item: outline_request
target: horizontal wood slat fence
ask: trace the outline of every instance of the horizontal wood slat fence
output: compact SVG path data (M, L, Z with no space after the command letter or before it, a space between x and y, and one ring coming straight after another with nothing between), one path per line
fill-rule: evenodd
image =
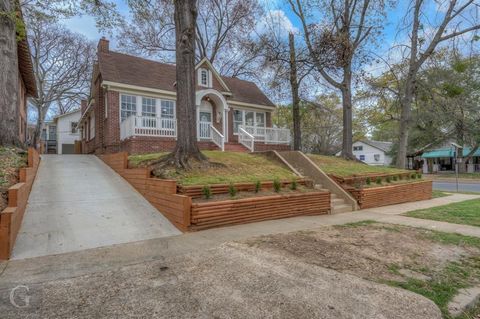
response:
M394 174L390 173L376 174L367 174L356 176L342 177L331 174L328 175L338 183L351 186L358 184L365 184L368 177L372 183L376 181L377 178L381 178L383 180L389 177L393 178L394 176L398 177L402 179L410 179L411 175L418 172L406 172L402 173L398 173Z
M193 186L177 187L176 181L152 178L150 170L146 168L128 169L128 154L124 152L99 156L103 161L125 179L178 228L184 231L191 230L197 230L221 226L304 215L329 214L330 208L330 192L313 192L253 197L249 198L199 203L192 203L192 198L201 197L203 186ZM213 194L228 193L229 184L210 185ZM241 191L252 191L256 188L254 183L238 183L234 186ZM269 189L273 188L273 182L262 182L262 189ZM296 181L300 185L312 185L310 180L303 179ZM292 181L282 181L282 187L288 187Z
M39 153L34 148L29 148L27 157L28 167L19 169L19 182L8 189L8 206L0 214L0 260L6 260L10 258L15 242L18 233L22 222L29 196L38 168L40 161Z
M347 189L358 202L361 208L370 208L390 205L414 201L427 200L432 198L432 181L422 181L418 182L415 182L403 184L359 189Z

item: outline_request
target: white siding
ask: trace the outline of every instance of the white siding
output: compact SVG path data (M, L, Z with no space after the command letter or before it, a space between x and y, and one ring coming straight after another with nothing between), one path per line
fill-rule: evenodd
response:
M356 158L370 165L387 165L387 166L391 164L392 159L381 150L359 141L354 143L353 147L361 146L364 149L360 150L353 150L353 153ZM375 159L375 155L379 155L379 159L377 162ZM364 159L361 159L361 156L364 156Z
M80 134L78 128L75 133L72 133L71 128L71 123L74 122L78 123L80 119L80 109L79 111L57 118L57 153L62 155L62 144L74 144L75 140L80 140Z

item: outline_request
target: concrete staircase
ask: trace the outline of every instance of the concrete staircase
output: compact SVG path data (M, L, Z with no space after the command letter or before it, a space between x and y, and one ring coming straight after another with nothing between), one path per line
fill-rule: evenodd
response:
M355 199L335 182L304 154L298 151L283 151L281 152L274 152L280 160L290 167L295 173L301 176L307 177L313 180L315 189L331 192L331 214L342 213L356 210L359 208Z

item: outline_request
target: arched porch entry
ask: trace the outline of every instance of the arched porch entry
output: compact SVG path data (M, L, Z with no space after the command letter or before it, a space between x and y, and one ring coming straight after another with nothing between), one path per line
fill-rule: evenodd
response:
M223 95L217 91L212 89L207 89L196 92L196 99L197 121L197 140L211 140L215 137L212 134L210 127L211 126L224 136L224 141L227 142L228 136L228 112L229 110L228 105Z

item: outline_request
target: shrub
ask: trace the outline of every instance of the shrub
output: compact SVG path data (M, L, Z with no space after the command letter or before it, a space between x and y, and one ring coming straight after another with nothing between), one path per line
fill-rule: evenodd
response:
M258 179L255 183L255 190L254 188L255 193L258 193L260 191L261 187L261 183Z
M290 189L293 190L297 190L297 181L294 179L293 179L290 185Z
M230 183L228 190L230 197L232 197L232 198L236 196L237 192L237 190L234 184L232 183Z
M371 184L371 180L370 177L367 177L366 180L366 184L369 185Z
M402 175L398 175L398 180L402 181L401 180L403 179Z
M386 177L386 182L389 183L391 183L391 177L389 176Z
M273 184L273 188L276 193L280 192L281 188L281 184L279 180L278 179L274 179Z
M399 178L395 175L391 178L393 178L393 181L397 181L398 179Z
M422 174L421 173L417 173L417 179L422 179Z
M415 174L411 174L411 179L416 179L417 175Z
M212 195L211 189L210 186L206 185L202 188L202 193L205 199L210 199Z
M378 185L382 184L382 180L381 177L377 177L376 180L376 184L380 184Z

